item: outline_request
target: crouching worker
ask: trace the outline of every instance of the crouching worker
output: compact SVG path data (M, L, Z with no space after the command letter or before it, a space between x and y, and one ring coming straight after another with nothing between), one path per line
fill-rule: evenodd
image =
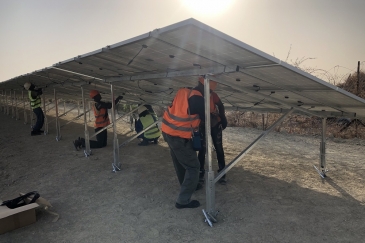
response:
M108 109L112 108L112 102L105 102L101 101L102 98L100 94L97 90L90 90L90 97L95 102L92 107L94 112L95 120L95 133L101 130L110 124L108 113ZM107 144L107 129L103 130L103 131L96 135L96 141L90 139L90 148L104 148ZM85 147L85 139L79 137L77 140L73 141L74 146L76 150L78 150ZM116 105L119 101L123 96L119 96L114 100Z
M35 124L31 132L31 136L40 135L44 132L40 130L43 126L44 122L44 114L41 108L41 99L40 95L42 95L42 89L40 88L36 88L35 85L29 82L24 83L24 88L28 91L28 95L30 100L30 104L32 109L35 114L37 119Z
M140 106L138 109L139 117L140 118L135 121L135 129L137 133L139 133L152 124L157 121L157 116L151 106L145 105L147 106ZM157 124L138 136L138 138L142 139L142 142L137 145L143 146L147 146L150 142L154 142L154 144L158 144L158 139L161 135L161 132Z

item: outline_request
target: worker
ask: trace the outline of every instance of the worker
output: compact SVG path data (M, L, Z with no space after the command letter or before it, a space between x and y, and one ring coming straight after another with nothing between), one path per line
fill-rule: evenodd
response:
M211 133L212 141L216 152L218 163L218 173L225 168L225 159L223 146L222 139L222 132L227 126L227 120L225 114L225 109L223 104L218 95L213 91L211 91L210 96L210 103ZM202 149L198 152L198 157L200 164L200 168L199 181L204 183L205 169L205 157L206 151L205 128L205 124L201 122L200 126L200 130L202 135ZM202 92L204 89L204 78L200 76L198 88ZM226 184L226 175L223 175L218 182L221 184Z
M162 123L162 132L164 139L168 144L176 173L180 184L180 192L174 206L179 209L186 208L196 208L200 206L200 202L197 200L190 200L194 191L202 188L202 186L199 182L199 174L200 164L196 153L200 148L194 147L195 143L195 137L191 134L196 134L200 123L205 121L204 92L196 87L193 89L183 88L179 89L172 103L164 113ZM210 87L214 90L217 84L216 82L210 80ZM201 140L199 136L199 145Z
M108 113L108 109L112 108L112 102L105 102L101 101L102 98L98 90L90 90L90 98L94 100L94 104L92 106L95 118L95 133L103 129L105 130L96 135L96 141L90 139L90 148L104 148L107 144L107 129L104 128L110 124ZM85 147L85 139L79 137L77 140L73 141L74 146L76 150L78 150ZM115 100L116 105L124 96L118 96Z
M142 131L149 126L158 120L157 116L152 107L152 106L143 105L138 107L138 113L139 118L135 120L135 131L138 133ZM158 144L158 140L161 135L161 132L157 124L156 124L146 131L145 131L137 137L143 140L137 145L143 146L147 146L151 142L155 143L153 144Z
M24 87L28 92L28 96L30 100L30 104L32 109L36 116L36 122L32 129L31 134L31 136L40 135L44 132L40 129L43 127L44 121L44 114L41 108L41 102L42 88L38 88L33 84L29 82L24 83Z

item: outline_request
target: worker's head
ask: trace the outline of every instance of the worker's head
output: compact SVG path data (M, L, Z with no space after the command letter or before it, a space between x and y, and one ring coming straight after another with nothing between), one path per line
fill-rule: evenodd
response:
M24 84L24 88L27 90L29 90L32 84L30 82L27 82Z
M91 90L90 93L90 98L93 99L95 100L93 101L97 101L97 102L101 100L101 96L99 92L100 91L95 90Z
M217 86L217 82L213 81L214 80L209 80L209 82L210 90L214 91L215 90ZM204 82L205 76L200 76L199 79L199 84L200 82L203 86L204 84Z

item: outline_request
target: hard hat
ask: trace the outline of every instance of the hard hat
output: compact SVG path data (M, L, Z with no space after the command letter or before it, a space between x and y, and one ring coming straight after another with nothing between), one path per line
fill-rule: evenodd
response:
M217 82L213 81L214 80L209 80L209 85L211 90L213 91L215 90L217 86ZM204 85L204 79L206 79L202 76L199 77L199 82Z
M143 106L139 106L138 109L138 113L140 114L145 111L148 110L145 106L141 105Z
M24 88L27 90L29 90L29 89L31 85L31 83L29 82L27 82L24 84Z
M96 90L91 90L90 93L90 98L92 98L92 100L95 96L99 94L100 93Z

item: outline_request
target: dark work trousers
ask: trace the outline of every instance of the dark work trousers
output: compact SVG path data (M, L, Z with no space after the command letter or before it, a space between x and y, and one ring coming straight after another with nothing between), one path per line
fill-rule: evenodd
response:
M218 163L218 172L219 172L224 169L225 165L225 159L222 140L222 126L219 122L216 126L211 128L211 135L213 144L216 151ZM200 126L200 130L202 135L202 148L199 152L198 154L198 158L200 163L200 169L201 177L204 176L205 172L205 156L206 152L205 133L205 126L201 125L203 126Z
M192 195L197 187L199 179L199 161L195 152L192 147L192 143L191 139L186 139L174 136L171 136L163 132L163 136L166 142L168 143L175 170L180 184L180 192L176 202L184 205L190 203Z
M107 129L106 129L100 133L96 135L96 141L94 140L90 140L90 148L102 148L106 146L107 146ZM85 139L83 138L81 138L82 146L85 147ZM95 128L95 133L96 133L100 130L104 128L102 127L98 127L100 128Z
M43 128L44 122L44 115L42 109L40 107L36 107L38 108L33 109L34 114L35 112L36 118L36 123L33 128L33 131L37 131L41 130L42 126Z

